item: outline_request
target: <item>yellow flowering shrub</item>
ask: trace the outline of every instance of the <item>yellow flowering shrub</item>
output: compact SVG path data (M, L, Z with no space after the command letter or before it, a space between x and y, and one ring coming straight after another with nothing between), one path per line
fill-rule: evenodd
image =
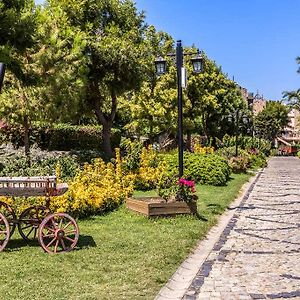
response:
M194 146L194 153L199 154L204 154L202 155L209 154L213 154L214 152L214 148L212 147L202 147L201 144L196 143Z
M69 188L68 192L61 196L52 198L51 206L50 208L54 211L65 211L74 213L78 215L87 215L101 213L111 210L121 204L124 199L133 193L134 181L135 176L131 174L124 174L122 170L120 154L119 148L116 151L116 161L115 165L111 163L106 163L100 158L96 159L90 164L85 164L83 168L76 176L73 181L69 184Z
M57 197L51 197L50 210L54 212L69 212L81 216L102 213L113 209L122 203L122 201L132 194L136 175L130 174L125 174L122 168L122 161L120 155L120 150L116 148L116 157L115 164L109 163L106 164L101 158L96 159L90 164L85 164L82 170L79 170L74 179L68 183L69 187L68 191L64 195ZM33 205L45 205L46 201L45 197L17 197L13 199L10 197L0 197L0 200L12 206L18 215L27 208ZM61 166L57 164L56 171L57 183L61 182Z
M31 206L40 205L45 205L45 197L26 197L28 198L22 197L9 197L1 196L0 199L0 201L6 203L13 208L16 215L18 218L23 211Z
M135 188L142 190L147 190L151 189L156 188L157 184L161 181L161 178L166 171L166 167L165 162L159 161L157 153L154 151L152 145L147 148L143 148L140 157L140 166L137 172L135 182Z

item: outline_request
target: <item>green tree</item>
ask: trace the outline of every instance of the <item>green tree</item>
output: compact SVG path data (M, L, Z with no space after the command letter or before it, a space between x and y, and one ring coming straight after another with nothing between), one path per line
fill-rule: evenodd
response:
M174 63L166 54L175 52L172 39L163 33L156 32L150 28L150 32L148 38L151 42L148 49L152 49L152 54L147 62L148 68L150 71L143 84L141 89L124 101L123 107L125 111L130 111L132 117L126 128L138 135L146 135L152 140L160 134L165 133L170 133L175 136L177 132L177 96L176 69ZM224 120L224 116L236 108L245 106L247 104L242 99L241 94L235 83L227 79L220 69L215 63L211 61L203 54L204 58L204 72L196 75L193 70L189 55L185 57L185 65L188 71L188 81L187 88L183 92L183 121L184 131L187 135L187 140L189 141L192 133L203 133L208 137L222 136L225 133L221 130ZM154 60L160 55L167 59L167 73L158 77L155 75ZM184 49L185 53L195 55L197 49L189 47Z
M265 109L258 113L254 119L254 123L255 129L260 136L266 139L273 140L288 123L288 107L280 102L273 101L269 101L266 105Z
M37 81L37 75L34 71L32 63L32 55L35 51L36 42L35 38L35 34L37 26L36 19L36 13L33 0L16 0L12 1L0 1L0 60L7 64L7 75L5 81L5 87L0 97L0 116L10 123L14 123L21 124L24 129L24 135L25 153L29 162L29 136L30 120L32 116L39 112L39 107L35 100L35 90L34 86Z
M86 107L84 99L86 95L86 86L87 80L86 75L88 71L87 64L89 60L83 52L87 44L86 35L78 28L72 26L71 21L66 12L57 6L51 7L47 6L41 10L37 16L38 24L37 32L38 48L34 56L34 64L36 71L39 75L39 94L38 92L39 101L43 103L44 107L43 112L45 122L65 122L77 124L83 114L90 113Z
M141 81L143 72L143 63L142 65L144 51L143 36L145 26L144 21L144 17L142 13L138 13L134 3L130 0L121 1L117 0L48 0L48 10L62 10L66 15L70 25L66 30L73 31L77 31L85 37L86 44L82 51L87 60L86 64L87 68L84 78L85 102L86 107L91 111L95 113L96 118L103 128L103 146L105 152L108 157L112 157L113 153L110 140L113 123L116 115L118 104L118 98L126 92L137 89Z
M23 71L22 64L23 62L18 60L34 43L34 33L36 29L36 21L34 11L34 0L13 0L9 1L5 0L0 0L0 61L6 63L9 69L13 71L14 75L18 77L20 80L24 81L28 80Z
M283 92L283 98L287 99L292 107L294 107L299 110L300 110L300 88L295 91L287 91ZM299 65L298 71L296 72L300 73L300 57L297 57L296 60Z
M227 132L223 130L225 129L228 122L227 116L233 111L238 108L242 109L246 107L246 103L243 99L237 85L226 77L223 73L220 67L210 60L203 53L204 63L204 71L199 74L194 74L190 63L189 72L188 87L186 92L188 105L185 112L185 118L189 123L188 130L191 132L200 132L208 138L222 137Z
M139 90L129 94L122 98L121 106L123 115L130 113L128 123L124 128L133 135L148 136L152 142L160 134L164 132L172 133L176 132L176 100L177 95L176 88L176 71L171 57L166 56L170 53L175 52L173 47L174 41L166 32L157 32L153 25L147 29L145 36L145 55L143 63L145 71L143 81ZM164 75L158 76L155 69L154 62L159 57L166 57L168 61L168 66L169 72Z

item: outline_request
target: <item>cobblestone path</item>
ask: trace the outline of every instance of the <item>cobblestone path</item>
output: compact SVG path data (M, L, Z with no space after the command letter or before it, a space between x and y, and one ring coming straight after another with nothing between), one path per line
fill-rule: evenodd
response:
M286 158L272 158L269 162L269 166L261 174L249 195L243 201L230 221L210 254L200 269L186 293L183 299L222 299L226 300L237 299L300 299L300 160L296 158Z

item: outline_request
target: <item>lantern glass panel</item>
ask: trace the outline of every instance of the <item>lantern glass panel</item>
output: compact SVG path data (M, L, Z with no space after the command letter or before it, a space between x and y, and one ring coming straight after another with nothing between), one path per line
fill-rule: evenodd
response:
M156 73L159 74L164 74L165 72L165 64L164 62L160 62L156 64Z
M166 71L166 61L161 57L160 57L155 61L156 73L159 75L164 74Z
M194 72L199 73L202 71L202 61L200 59L197 59L193 60L193 66Z

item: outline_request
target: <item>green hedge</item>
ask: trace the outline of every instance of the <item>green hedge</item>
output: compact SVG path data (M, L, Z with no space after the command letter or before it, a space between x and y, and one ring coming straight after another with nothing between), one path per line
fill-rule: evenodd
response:
M30 132L30 138L31 144L37 144L41 149L62 151L79 150L93 150L102 151L102 128L99 126L84 126L64 124L56 124L50 127L46 125L38 126L33 126ZM1 138L2 142L11 142L16 147L24 146L23 137L23 132L22 128L15 126L10 126L1 131ZM119 146L121 136L118 130L112 129L112 148Z
M226 159L216 154L206 154L206 155L190 153L185 153L184 158L184 177L191 179L199 183L218 186L225 185L229 178L231 171ZM175 176L178 172L178 153L174 154L167 154L163 156L168 168L168 173L170 177Z
M42 157L33 157L31 160L31 164L29 167L24 155L15 154L8 156L1 156L0 161L0 176L38 176L55 175L56 167L59 163L61 170L61 179L64 181L68 181L75 177L77 171L80 166L77 157L74 155L66 155Z

